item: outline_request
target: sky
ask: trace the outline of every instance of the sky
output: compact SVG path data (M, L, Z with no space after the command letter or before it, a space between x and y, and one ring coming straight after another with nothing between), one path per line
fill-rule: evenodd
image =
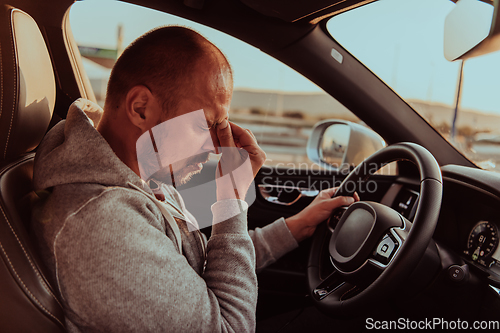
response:
M361 61L405 99L416 99L454 106L460 63L445 60L443 50L444 19L454 6L450 0L382 0L333 17L328 24L328 30L338 42ZM124 28L124 46L128 44L146 31L161 25L178 24L193 28L209 39L225 53L234 69L235 88L247 88L291 92L321 92L320 88L291 69L253 47L225 34L190 21L167 14L128 4L106 0L89 0L75 3L70 11L70 23L76 40L79 45L116 48L117 28L120 23ZM500 52L466 60L464 67L461 107L500 114ZM89 77L102 76L107 73L85 61Z

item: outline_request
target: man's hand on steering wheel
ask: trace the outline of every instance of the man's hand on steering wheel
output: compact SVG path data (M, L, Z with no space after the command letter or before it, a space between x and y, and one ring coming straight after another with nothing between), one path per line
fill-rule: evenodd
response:
M318 224L326 220L331 214L333 210L342 206L348 206L355 202L360 200L356 192L353 197L341 196L333 197L337 189L338 188L330 188L320 192L312 202L305 208L302 211L295 215L286 219L287 226L296 240L299 242L313 235L314 232Z
M361 162L343 181L335 193L344 195L360 188L350 186L367 180L375 171L392 162L403 160L411 162L419 169L419 199L414 219L409 221L390 207L377 202L361 201L350 206L341 217L332 232L326 224L320 224L313 236L307 268L308 286L313 303L324 312L335 317L343 317L356 316L370 310L392 293L405 288L405 284L421 260L428 262L433 261L432 254L436 246L431 240L438 221L442 198L442 177L439 165L430 152L416 143L404 142L385 147Z

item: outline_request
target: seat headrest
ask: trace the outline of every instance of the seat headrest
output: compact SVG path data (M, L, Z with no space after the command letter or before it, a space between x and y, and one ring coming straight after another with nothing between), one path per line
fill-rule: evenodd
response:
M55 83L54 74L49 54L43 37L35 21L25 12L7 5L1 5L0 10L0 46L1 50L0 75L0 161L11 158L30 151L36 148L45 134L51 119L55 102Z

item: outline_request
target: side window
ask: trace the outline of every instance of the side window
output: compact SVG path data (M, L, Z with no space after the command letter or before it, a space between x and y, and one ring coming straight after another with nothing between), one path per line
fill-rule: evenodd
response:
M75 3L70 12L70 22L72 31L83 59L84 66L99 104L104 105L107 82L111 68L123 48L145 32L156 27L166 25L182 25L196 30L216 45L226 56L233 67L234 77L234 90L230 113L230 120L252 130L267 155L266 165L290 168L318 168L307 158L306 147L313 125L321 120L335 118L360 123L360 120L341 104L310 81L280 62L257 49L237 39L215 30L196 23L167 14L142 7L114 1L84 1Z

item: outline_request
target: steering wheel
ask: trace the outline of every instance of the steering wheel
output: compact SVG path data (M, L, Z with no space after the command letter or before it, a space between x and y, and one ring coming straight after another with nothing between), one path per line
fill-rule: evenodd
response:
M360 164L345 178L334 196L353 195L360 183L367 180L369 176L385 165L398 160L407 160L413 162L418 168L420 176L420 191L418 205L413 223L407 220L396 211L379 203L360 200L344 210L340 218L339 210L333 212L329 222L324 222L316 229L311 247L307 271L309 291L316 306L329 315L340 317L357 316L388 294L400 283L408 278L424 254L436 227L442 200L442 181L441 172L438 164L430 152L421 146L413 143L399 143L384 148L375 153ZM337 221L336 225L332 227L332 223Z

